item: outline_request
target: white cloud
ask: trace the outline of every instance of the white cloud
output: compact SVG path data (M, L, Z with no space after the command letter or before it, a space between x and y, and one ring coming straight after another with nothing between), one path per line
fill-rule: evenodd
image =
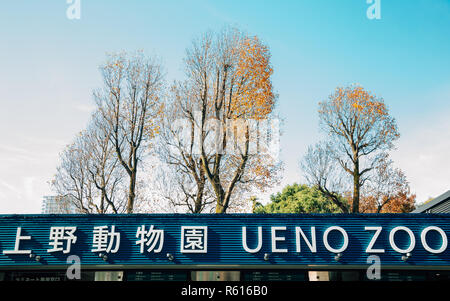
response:
M22 195L21 194L20 190L16 187L3 180L0 180L0 185L4 187L9 192L11 192L18 196ZM5 195L5 193L2 194ZM3 191L5 191L4 189Z
M436 116L430 117L426 119L419 120L416 125L406 130L397 145L398 149L391 155L397 166L404 170L408 178L413 193L417 193L417 199L418 203L422 203L430 197L436 197L450 189L450 121L447 113Z
M94 111L96 107L95 105L85 104L78 104L74 105L74 107L75 109L81 111L81 112L85 112L90 113Z
M39 213L41 208L42 197L51 193L48 183L55 171L56 166L58 162L58 154L62 149L65 144L62 140L44 138L29 136L18 135L10 139L1 139L4 141L8 140L8 144L3 144L0 148L0 212L4 214L15 213Z

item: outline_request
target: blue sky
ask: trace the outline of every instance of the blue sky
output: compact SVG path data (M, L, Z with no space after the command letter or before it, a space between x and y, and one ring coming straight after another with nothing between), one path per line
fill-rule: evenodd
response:
M192 39L208 30L218 30L225 26L236 26L259 37L270 47L274 69L273 84L279 96L279 113L284 120L281 155L286 167L282 185L303 181L297 165L307 146L319 140L317 103L327 97L337 86L359 83L385 100L398 123L401 135L396 151L392 154L397 166L404 170L420 203L431 196L436 196L450 189L450 120L450 0L381 0L381 20L369 20L365 12L370 5L363 0L253 1L107 1L81 0L81 19L69 20L65 14L69 4L64 0L2 2L0 15L0 213L39 213L42 196L50 193L47 183L55 172L59 152L86 124L93 106L91 91L102 84L97 66L105 59L105 52L144 50L147 54L159 56L165 67L167 81L182 78L181 61Z

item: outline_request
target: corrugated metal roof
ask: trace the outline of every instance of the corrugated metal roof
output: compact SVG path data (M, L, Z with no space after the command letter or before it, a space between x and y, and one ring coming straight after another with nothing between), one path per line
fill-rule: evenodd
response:
M445 193L441 195L429 202L415 209L412 213L424 213L432 208L437 206L443 202L448 201L450 200L450 190ZM450 211L446 212L444 213L450 213Z

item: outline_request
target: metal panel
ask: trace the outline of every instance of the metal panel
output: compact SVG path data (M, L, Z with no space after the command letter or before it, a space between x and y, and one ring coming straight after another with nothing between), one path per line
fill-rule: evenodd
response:
M123 271L96 271L95 274L95 281L123 281Z
M450 190L445 193L422 205L415 209L412 213L426 213L424 212L431 213L433 208L434 207L435 207L442 203L450 200ZM450 213L450 211L446 211L446 213Z
M447 200L447 201L440 203L437 205L429 209L430 213L450 213L450 199Z
M191 277L192 281L239 281L240 279L240 271L192 271L191 273Z
M450 214L337 214L333 215L307 214L300 215L294 214L261 215L243 214L216 215L212 214L190 215L176 214L137 215L0 215L0 268L14 267L43 268L58 266L68 266L67 259L70 255L78 255L84 267L114 267L118 269L137 266L175 268L184 268L196 266L232 266L239 267L243 266L263 268L305 266L345 268L349 266L368 266L366 249L373 236L373 231L365 231L365 226L382 226L383 230L380 235L374 248L382 248L386 251L379 255L384 266L409 267L425 266L450 267L450 255L448 247L443 253L435 254L426 251L421 243L420 234L425 227L436 226L444 230L448 237L450 233ZM92 251L93 226L115 225L116 231L121 233L120 248L116 254L108 254L106 261ZM182 226L206 226L208 233L208 244L207 253L180 253L181 230ZM65 254L61 252L49 253L49 232L51 226L76 226L77 241L73 246L70 254ZM164 230L164 244L160 253L140 253L139 247L136 243L136 230L140 225L152 226ZM406 261L402 261L401 255L393 250L389 243L389 232L396 226L406 226L414 232L416 244L411 257ZM330 226L339 226L345 229L349 238L349 244L339 260L335 260L335 254L327 250L323 242L323 234ZM310 239L310 227L315 227L317 239L317 253L311 252L303 239L301 239L301 253L296 253L296 238L295 227L300 227ZM18 227L22 228L22 235L31 236L30 240L21 240L20 249L31 249L36 256L40 256L41 260L37 261L26 254L20 255L2 254L6 250L11 250L15 248L16 231ZM257 244L257 228L262 227L262 248L256 253L247 253L242 246L242 226L247 226L249 248L255 248ZM286 227L286 231L278 231L276 235L286 238L276 242L278 249L287 249L286 253L274 253L272 249L271 236L271 227ZM342 238L338 232L333 230L329 237L329 244L338 249L342 244ZM441 237L432 231L426 236L430 247L439 248ZM403 248L409 243L409 237L400 231L394 236L398 247ZM174 258L169 260L168 253Z

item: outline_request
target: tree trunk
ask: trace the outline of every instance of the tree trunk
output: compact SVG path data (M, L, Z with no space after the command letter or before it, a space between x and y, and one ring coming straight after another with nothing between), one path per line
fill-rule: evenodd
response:
M194 208L194 212L192 213L201 213L203 205L203 199L204 183L200 183L198 186L198 190L196 196L195 204Z
M216 213L225 213L226 209L225 205L224 207L225 198L223 189L220 183L219 181L219 183L214 190L215 190L217 199L216 204Z
M360 176L359 165L359 161L357 158L355 165L354 164L353 183L353 187L354 185L353 192L352 209L352 213L359 213L360 192Z
M226 208L221 204L223 203L219 203L219 200L216 205L216 214L222 214L226 213Z
M136 170L133 170L130 176L129 191L128 196L127 209L127 213L129 214L133 213L134 203L135 197L135 193L136 175Z
M104 205L105 197L105 193L103 189L102 188L101 193L100 209L100 213L103 213L101 214L105 213Z

